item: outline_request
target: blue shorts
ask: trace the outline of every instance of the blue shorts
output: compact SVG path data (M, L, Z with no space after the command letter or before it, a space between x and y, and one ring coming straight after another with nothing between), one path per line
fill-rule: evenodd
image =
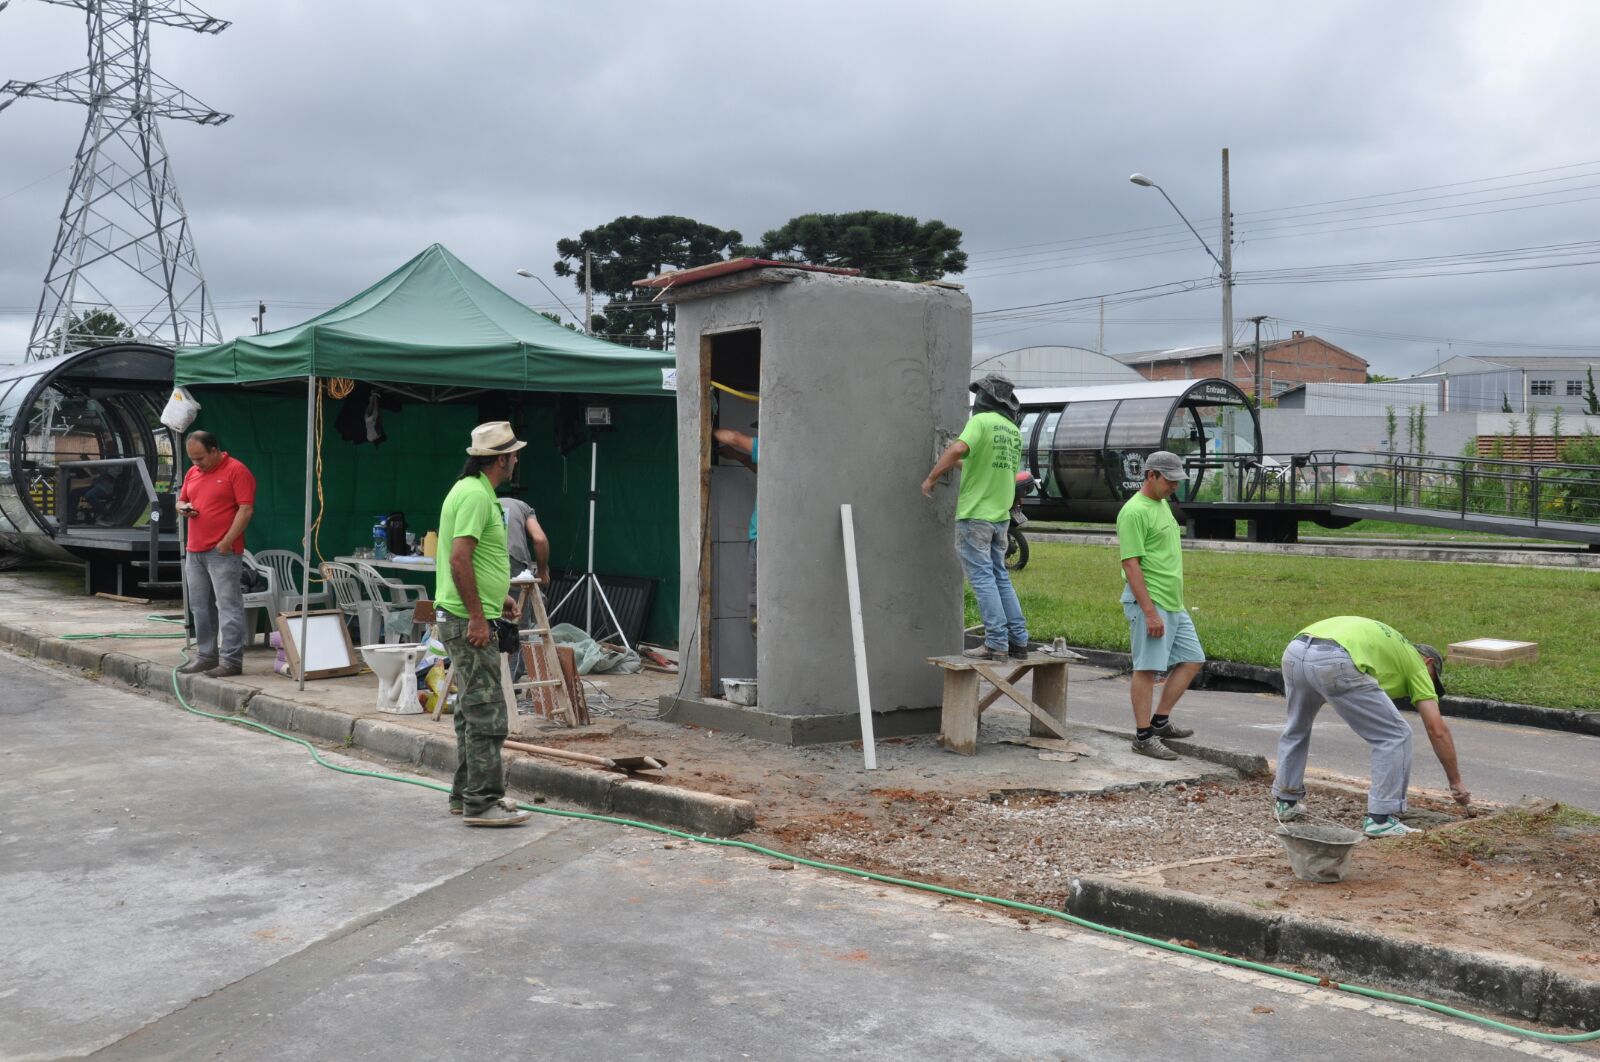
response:
M1169 672L1175 665L1188 662L1203 663L1206 658L1194 626L1187 611L1169 611L1156 607L1164 623L1164 635L1160 638L1151 638L1148 633L1144 614L1136 602L1124 597L1122 604L1129 623L1133 671Z

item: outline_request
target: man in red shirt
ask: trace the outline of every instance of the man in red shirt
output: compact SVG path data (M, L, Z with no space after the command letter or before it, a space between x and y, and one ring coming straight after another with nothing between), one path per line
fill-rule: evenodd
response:
M193 467L186 473L178 500L179 513L187 518L187 553L184 572L190 608L194 616L198 653L195 659L179 670L183 673L203 673L212 677L230 677L242 674L243 653L247 639L241 582L245 528L253 513L256 484L253 475L244 465L221 450L214 434L197 430L188 435L185 449Z

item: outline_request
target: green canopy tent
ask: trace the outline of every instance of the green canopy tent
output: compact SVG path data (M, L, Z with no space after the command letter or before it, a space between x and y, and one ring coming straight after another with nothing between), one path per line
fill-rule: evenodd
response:
M209 346L178 349L174 382L193 389L203 409L196 425L215 431L227 449L249 464L258 479L258 501L249 536L269 547L289 548L297 538L308 569L320 542L357 543L369 538L374 515L403 509L415 528L434 526L441 502L461 465L470 428L482 419L511 419L528 445L516 478L552 540L552 566L582 569L591 464L577 444L575 399L610 406L614 428L599 443L596 554L602 571L657 577L668 592L655 594L645 636L663 642L675 638L677 561L674 356L612 344L565 328L501 291L436 243L376 284L338 306L293 327ZM371 385L390 407L382 413L387 440L377 451L326 429L331 418L342 424L365 411L324 410L320 379ZM304 404L304 447L288 426L299 422Z

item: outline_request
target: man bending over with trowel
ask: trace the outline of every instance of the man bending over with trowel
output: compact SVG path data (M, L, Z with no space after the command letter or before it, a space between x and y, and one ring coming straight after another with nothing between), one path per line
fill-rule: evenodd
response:
M1401 822L1397 816L1406 810L1406 796L1412 759L1412 731L1395 703L1410 701L1423 721L1429 740L1448 780L1453 798L1464 807L1470 805L1470 793L1462 782L1452 736L1440 713L1442 656L1433 646L1411 643L1386 624L1362 617L1340 616L1317 622L1301 631L1282 654L1282 671L1287 701L1287 721L1277 749L1277 772L1273 786L1277 819L1285 822L1304 817L1306 809L1303 779L1314 719L1325 702L1371 747L1371 780L1363 832L1370 837L1402 836L1420 831Z

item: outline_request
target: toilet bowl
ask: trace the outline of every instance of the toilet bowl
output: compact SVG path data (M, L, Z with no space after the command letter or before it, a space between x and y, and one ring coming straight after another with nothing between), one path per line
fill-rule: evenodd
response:
M422 714L424 710L418 701L416 669L426 650L422 644L401 644L395 645L373 644L359 647L366 664L378 678L377 710L392 714Z

